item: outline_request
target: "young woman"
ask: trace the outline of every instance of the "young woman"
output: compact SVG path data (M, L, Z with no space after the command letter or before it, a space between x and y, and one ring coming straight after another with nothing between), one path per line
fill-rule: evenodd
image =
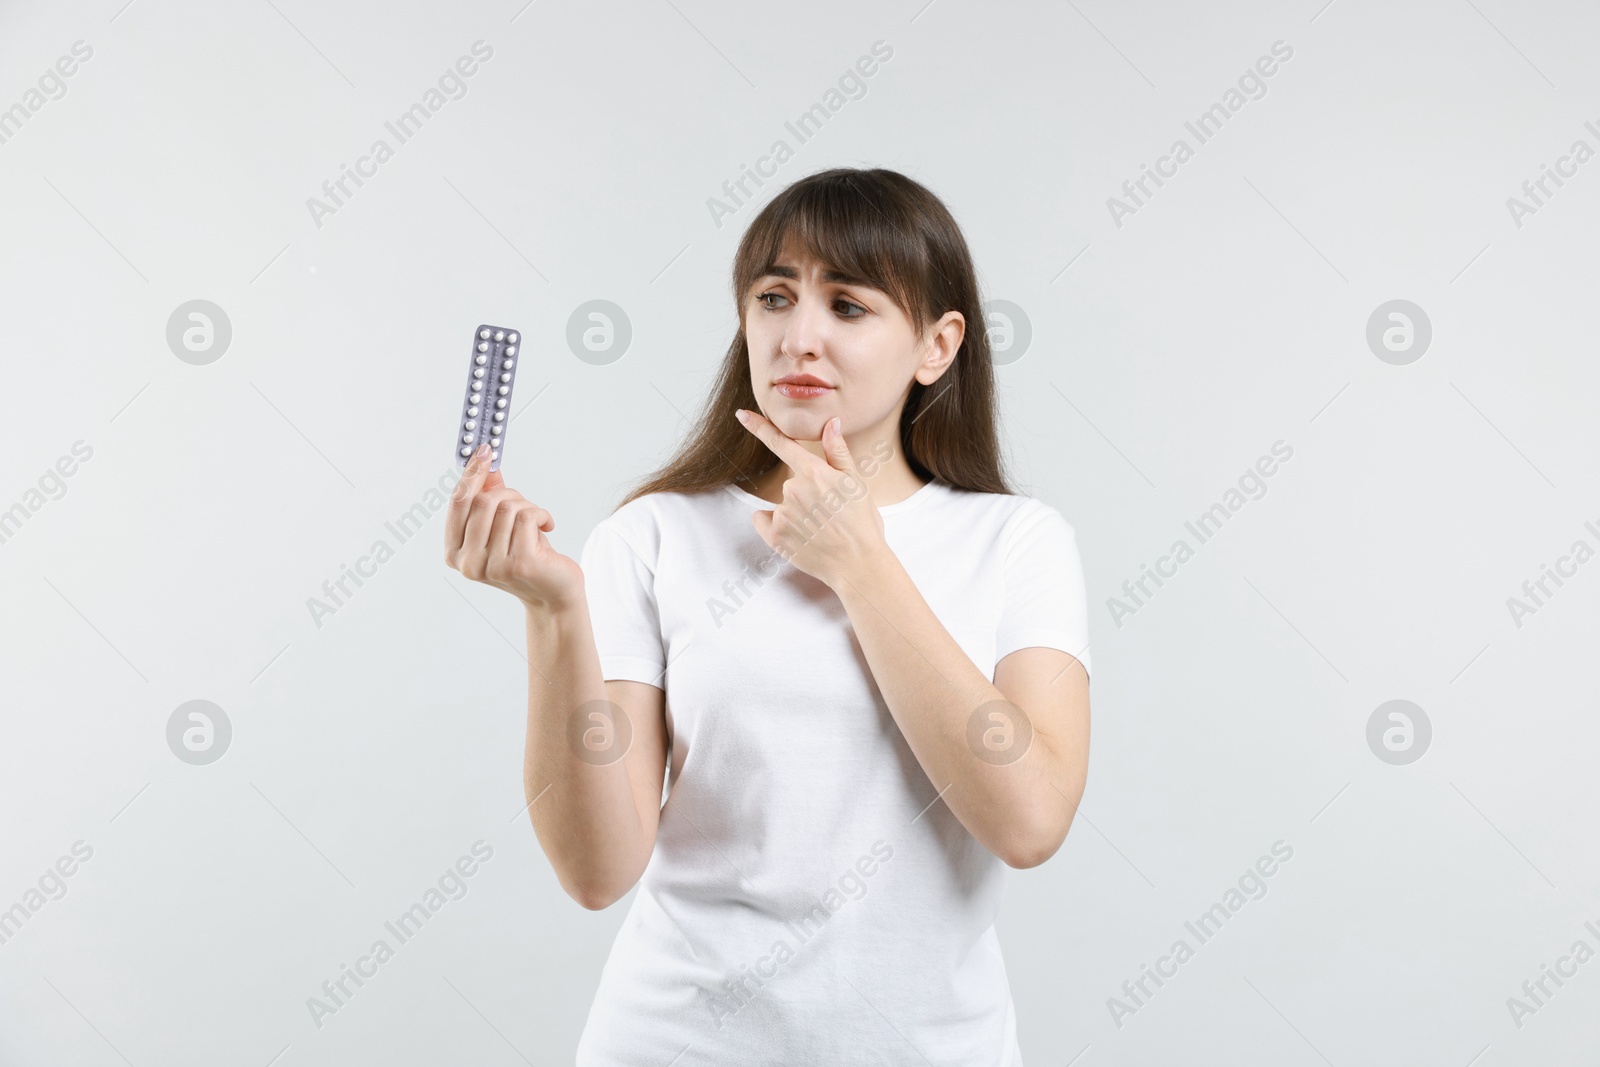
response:
M1074 530L1049 504L1012 493L1000 469L991 360L970 252L951 214L925 187L893 171L834 169L804 178L777 195L749 225L732 267L739 324L703 418L680 452L592 530L576 563L550 547L551 515L503 484L480 453L454 492L446 527L447 562L466 576L514 593L525 603L530 676L525 785L533 827L563 886L586 909L605 908L639 885L606 965L578 1048L578 1065L918 1064L1019 1065L1014 1010L994 926L1005 867L1034 867L1060 848L1085 784L1089 735L1087 603Z

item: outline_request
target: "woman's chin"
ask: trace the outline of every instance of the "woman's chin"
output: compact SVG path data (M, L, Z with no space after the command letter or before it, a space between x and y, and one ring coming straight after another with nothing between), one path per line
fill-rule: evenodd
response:
M787 436L795 440L819 441L826 422L834 413L817 410L813 408L799 408L795 402L779 397L767 416L776 427Z

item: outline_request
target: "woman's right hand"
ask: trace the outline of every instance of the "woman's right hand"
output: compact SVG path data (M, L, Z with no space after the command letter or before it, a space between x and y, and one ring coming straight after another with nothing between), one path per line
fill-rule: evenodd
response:
M555 529L552 515L506 486L499 472L489 472L490 458L487 444L474 455L452 494L445 525L445 562L466 577L510 592L529 605L559 609L580 602L585 593L580 564L554 550L543 533Z

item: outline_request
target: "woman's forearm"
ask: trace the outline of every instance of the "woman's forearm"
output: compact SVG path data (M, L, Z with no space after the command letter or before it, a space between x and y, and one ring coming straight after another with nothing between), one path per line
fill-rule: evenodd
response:
M608 758L582 745L586 733L593 739L616 727L607 714L607 695L586 603L580 598L572 607L552 608L525 603L529 679L524 781L530 817L538 838L567 894L589 909L606 907L636 882L654 845L655 821L644 815L627 757ZM654 811L660 812L657 792Z
M888 550L838 583L838 592L883 698L923 770L953 814L985 847L1014 867L1034 866L1056 851L1068 831L1086 780L1087 752L1070 737L1057 735L1048 717L1029 707L1020 710L981 672L934 613L897 557ZM1024 715L1031 733L1025 753L1013 760L986 760L973 750L971 738L993 728L1016 727ZM980 720L976 731L971 725L975 712Z

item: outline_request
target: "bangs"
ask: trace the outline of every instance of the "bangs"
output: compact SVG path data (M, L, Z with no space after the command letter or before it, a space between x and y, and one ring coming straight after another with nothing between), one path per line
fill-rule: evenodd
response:
M930 258L924 244L912 236L916 228L910 218L894 218L901 211L893 200L874 196L874 189L845 177L804 186L754 223L747 234L735 267L735 297L741 310L756 282L778 265L786 246L792 255L813 259L836 276L833 280L870 287L885 292L914 323L921 327L934 318L914 295L932 290L926 275Z

